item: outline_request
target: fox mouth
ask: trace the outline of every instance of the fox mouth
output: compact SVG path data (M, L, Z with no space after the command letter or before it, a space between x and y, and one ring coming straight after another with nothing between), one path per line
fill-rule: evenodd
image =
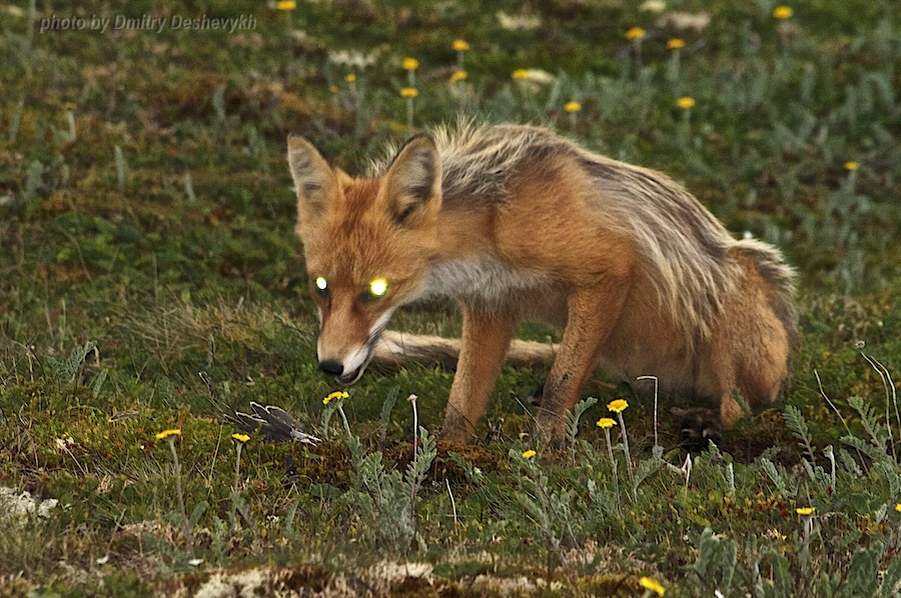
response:
M343 373L337 377L338 382L344 385L351 385L357 381L362 375L368 365L369 359L368 359L360 366L349 372Z
M359 379L365 371L372 358L374 351L374 342L369 342L365 348L366 354L362 361L352 369L344 371L335 377L341 385L351 385Z

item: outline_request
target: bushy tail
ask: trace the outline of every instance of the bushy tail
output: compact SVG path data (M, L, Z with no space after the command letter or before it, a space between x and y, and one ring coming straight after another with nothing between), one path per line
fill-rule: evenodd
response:
M460 351L461 343L460 339L447 339L442 337L427 335L419 335L386 330L377 344L373 356L373 361L388 365L399 366L411 361L427 364L437 364L450 369L455 369ZM509 347L505 363L514 367L525 367L552 363L558 348L558 344L550 344L514 339Z

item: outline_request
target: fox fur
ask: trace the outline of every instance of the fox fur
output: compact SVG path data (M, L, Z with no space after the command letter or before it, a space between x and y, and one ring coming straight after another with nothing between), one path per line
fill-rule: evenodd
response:
M734 238L696 198L664 174L597 155L544 128L515 125L439 128L415 137L372 165L367 177L353 178L333 167L303 137L289 137L288 159L298 198L297 232L303 243L311 291L320 313L319 366L345 384L356 381L372 358L399 364L410 358L457 365L442 431L443 437L467 441L482 416L502 363L552 362L539 413L539 428L552 440L561 438L566 413L578 402L581 388L597 365L629 380L641 375L656 375L663 392L704 396L718 401L721 423L730 427L743 413L737 393L754 409L777 399L789 380L791 349L798 330L792 301L794 274L777 249L759 241ZM396 307L434 296L452 296L463 308L463 333L460 341L384 331ZM512 340L516 325L523 319L538 319L563 328L562 342L554 346Z

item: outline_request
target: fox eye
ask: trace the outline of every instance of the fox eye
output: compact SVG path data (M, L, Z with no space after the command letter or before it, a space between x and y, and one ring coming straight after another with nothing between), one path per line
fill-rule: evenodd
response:
M388 283L386 279L382 278L376 278L370 282L369 286L361 295L361 299L365 302L374 302L385 296L388 290Z
M315 278L314 283L315 291L320 297L325 298L329 295L329 288L328 281L322 276Z

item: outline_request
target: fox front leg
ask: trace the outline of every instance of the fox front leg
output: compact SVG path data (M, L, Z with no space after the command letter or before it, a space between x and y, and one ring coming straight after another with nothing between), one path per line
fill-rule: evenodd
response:
M464 305L462 344L456 372L450 392L445 419L441 431L442 438L466 443L475 431L475 425L485 412L488 400L498 376L513 334L516 323L514 319L505 314L471 305Z

